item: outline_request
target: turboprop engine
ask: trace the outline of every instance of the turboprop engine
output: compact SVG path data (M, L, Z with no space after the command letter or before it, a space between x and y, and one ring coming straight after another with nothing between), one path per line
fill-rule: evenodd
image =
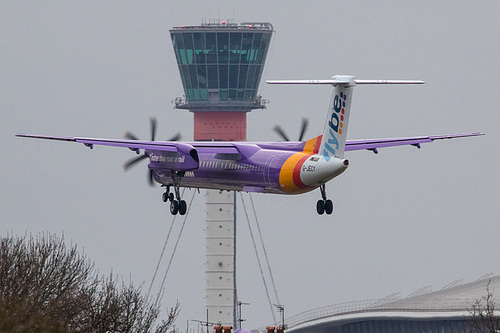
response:
M148 164L149 169L166 169L178 171L186 171L198 169L199 165L199 158L197 150L192 145L184 143L175 143L175 148L170 151L149 150L145 151L148 155L150 160L149 166Z

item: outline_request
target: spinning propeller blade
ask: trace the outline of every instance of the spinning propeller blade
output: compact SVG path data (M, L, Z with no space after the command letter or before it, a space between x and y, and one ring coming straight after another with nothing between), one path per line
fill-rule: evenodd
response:
M138 137L137 137L133 134L132 133L127 131L124 135L125 138L131 140L139 140Z
M149 174L148 181L150 186L152 187L156 186L155 185L153 174L153 170L149 170Z
M147 155L145 151L143 154L139 156L129 160L123 165L124 170L126 171L137 163L147 158L149 158L148 153ZM157 124L157 121L155 117L150 117L150 121L151 141L155 141ZM127 131L124 135L125 138L131 140L139 140L139 138L131 132ZM149 170L148 175L148 182L152 187L155 184L152 170ZM177 133L168 140L166 141L177 141L181 139L181 134Z
M300 132L298 141L302 141L304 135L307 129L308 125L308 119L304 117L302 119L301 130Z
M308 126L308 119L304 117L302 119L301 127L298 139L298 141L302 141L303 138ZM281 126L277 125L276 124L273 128L274 131L285 141L290 141L290 140L286 133L282 128Z
M140 156L129 160L123 165L124 170L127 171L130 167L144 159L148 157L146 154L144 154Z
M290 141L289 137L288 137L283 129L279 125L275 125L273 128L274 131L285 141Z
M151 141L155 141L156 129L157 125L157 121L155 117L150 117L150 121L151 135Z
M180 132L179 132L173 136L166 141L179 141L182 137Z

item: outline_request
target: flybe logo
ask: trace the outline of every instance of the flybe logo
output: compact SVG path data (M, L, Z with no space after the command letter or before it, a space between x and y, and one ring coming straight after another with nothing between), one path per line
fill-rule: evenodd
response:
M340 146L339 140L342 134L343 128L344 119L347 96L344 92L340 92L339 94L335 95L333 101L332 106L331 117L328 123L328 132L325 138L324 152L323 153L324 157L328 162L332 156L336 156L335 155Z

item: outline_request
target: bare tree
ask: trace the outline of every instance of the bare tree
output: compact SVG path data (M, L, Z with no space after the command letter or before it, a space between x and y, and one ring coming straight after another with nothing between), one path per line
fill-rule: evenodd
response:
M470 324L470 328L471 332L478 333L500 333L500 318L496 312L495 314L495 307L494 290L490 290L490 282L488 282L486 289L487 295L475 300L471 307L469 311L471 317Z
M160 304L151 302L142 295L140 288L135 288L132 283L126 285L122 281L120 287L117 279L110 275L107 279L101 278L94 281L91 286L93 296L90 303L87 307L87 312L83 319L82 325L78 327L78 331L85 331L107 332L111 330L113 332L152 332L161 333L166 332L173 325L179 309L178 302L175 307L171 308L167 320L162 321L160 324L155 324L160 313Z
M118 285L118 280L111 275L107 278L99 277L92 262L78 252L76 246L66 247L62 238L51 235L41 235L35 238L9 236L0 239L0 332L156 332L165 333L175 320L179 309L179 304L170 309L167 319L157 324L161 306L159 302L153 302L142 294L141 288L134 287L132 283L126 285L122 282Z

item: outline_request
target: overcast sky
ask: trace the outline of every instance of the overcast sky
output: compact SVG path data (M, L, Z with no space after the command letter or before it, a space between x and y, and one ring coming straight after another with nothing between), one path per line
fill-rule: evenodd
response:
M173 217L161 199L162 188L151 189L146 182L146 162L124 174L122 163L135 156L130 150L96 146L92 151L78 144L40 141L13 137L18 132L52 135L121 138L127 129L148 140L150 115L159 118L158 138L166 139L180 130L185 140L192 139L193 122L191 113L173 109L172 99L184 95L168 30L175 26L200 24L203 19L215 18L271 22L276 30L262 79L326 79L335 74L351 74L362 79L423 79L425 86L363 86L355 87L348 139L481 132L486 136L424 144L420 150L410 146L382 149L378 155L365 151L346 153L351 167L340 177L327 184L327 192L337 209L332 216L318 216L315 211L319 190L301 196L253 195L280 300L289 316L324 305L382 297L400 291L403 297L428 284L436 290L459 278L468 283L489 272L499 274L500 141L500 55L500 3L496 1L260 1L0 1L0 154L0 211L1 235L52 232L83 248L103 274L112 272L148 289ZM171 307L178 299L183 310L176 324L184 328L188 319L204 319L204 233L205 201L203 192L196 194L166 282L163 304ZM297 136L303 115L311 119L307 138L321 134L332 89L325 86L269 86L262 82L260 92L271 104L248 115L248 140L280 140L270 128L279 122L292 138ZM272 320L238 193L238 271L239 299L252 304L243 308L249 329L271 324ZM152 292L157 293L175 242L171 239ZM183 219L177 218L173 239L177 236ZM186 191L185 199L190 201L193 191ZM242 195L249 207L248 194Z

